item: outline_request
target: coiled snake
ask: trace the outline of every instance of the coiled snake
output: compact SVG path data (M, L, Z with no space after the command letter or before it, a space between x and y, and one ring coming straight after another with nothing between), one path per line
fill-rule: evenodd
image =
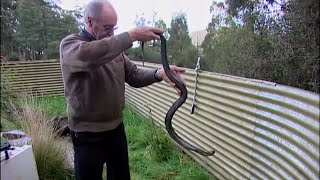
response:
M166 41L165 37L161 34L157 34L160 36L161 44L161 59L165 73L172 82L176 84L176 86L180 89L181 93L180 98L173 103L173 104L168 111L165 118L165 125L168 132L172 139L173 139L180 145L188 150L190 150L198 153L204 156L210 156L214 154L215 153L214 149L213 151L205 151L198 148L194 146L187 142L177 135L172 126L172 119L174 114L182 104L186 101L188 93L187 89L184 83L178 78L177 78L171 70L168 63L167 58Z

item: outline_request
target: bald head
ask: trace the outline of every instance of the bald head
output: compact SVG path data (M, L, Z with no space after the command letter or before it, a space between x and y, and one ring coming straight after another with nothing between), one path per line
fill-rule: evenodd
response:
M117 23L117 15L111 3L106 0L90 0L85 7L84 11L85 25L86 23L85 29L92 35L97 39L99 39L112 36L114 33L115 27Z
M84 18L85 24L88 24L88 19L89 17L96 21L100 21L103 15L104 16L116 16L116 13L112 5L109 1L105 0L92 0L88 2L84 9Z

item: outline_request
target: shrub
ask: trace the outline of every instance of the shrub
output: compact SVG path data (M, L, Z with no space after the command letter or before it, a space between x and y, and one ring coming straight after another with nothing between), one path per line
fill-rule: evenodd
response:
M11 61L19 61L19 57L18 53L14 52L11 52L8 56L8 60Z
M16 105L16 101L15 100L17 95L12 91L10 84L4 72L2 72L1 75L1 131L6 130L4 131L16 129L17 127L17 123L15 122L14 121L12 117L11 118L12 111Z

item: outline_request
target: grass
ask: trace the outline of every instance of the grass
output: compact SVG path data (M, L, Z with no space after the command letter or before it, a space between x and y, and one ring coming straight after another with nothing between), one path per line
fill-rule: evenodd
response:
M68 160L68 154L66 146L69 142L65 139L58 137L54 130L52 125L49 120L48 112L57 113L62 113L58 111L54 112L54 108L51 103L46 106L48 109L42 109L43 102L34 97L25 95L23 93L17 94L11 90L9 82L5 79L5 75L1 73L1 132L17 129L23 131L32 138L32 147L37 167L39 178L42 180L64 180L71 176L72 178L73 171ZM52 102L60 103L55 100Z
M58 116L66 116L67 114L66 110L67 108L67 104L65 98L61 96L53 96L51 97L41 97L37 98L37 102L41 107L44 113L50 118Z
M210 180L215 178L195 162L181 152L172 142L163 130L154 125L150 120L138 114L128 107L124 111L124 119L129 148L129 155L131 176L133 180L150 180L154 179L161 180ZM64 97L51 97L47 98L40 98L37 100L47 115L52 117L66 115L66 103ZM104 179L106 179L106 168L104 168Z
M203 180L214 179L214 177L192 160L181 152L172 142L163 130L159 128L149 120L139 115L129 108L125 109L125 119L126 131L128 138L130 163L132 178L138 180L147 180L152 179L167 180L171 179L180 180Z
M35 160L37 165L38 172L40 179L50 180L49 179L63 180L67 177L71 177L73 173L73 169L72 169L68 160L68 150L67 148L68 140L60 137L55 133L52 125L49 120L48 116L42 109L42 105L33 97L26 97L20 101L22 109L18 111L14 111L14 118L19 122L21 126L23 131L30 135L32 139L33 152L35 156Z

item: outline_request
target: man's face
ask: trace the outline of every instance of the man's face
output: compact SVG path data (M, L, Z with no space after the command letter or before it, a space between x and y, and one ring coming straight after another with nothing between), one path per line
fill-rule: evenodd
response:
M117 16L114 10L108 7L103 7L102 13L98 19L94 19L90 18L89 21L89 26L92 30L93 36L97 39L101 39L107 37L113 36L114 35L114 31L116 28L117 20Z

